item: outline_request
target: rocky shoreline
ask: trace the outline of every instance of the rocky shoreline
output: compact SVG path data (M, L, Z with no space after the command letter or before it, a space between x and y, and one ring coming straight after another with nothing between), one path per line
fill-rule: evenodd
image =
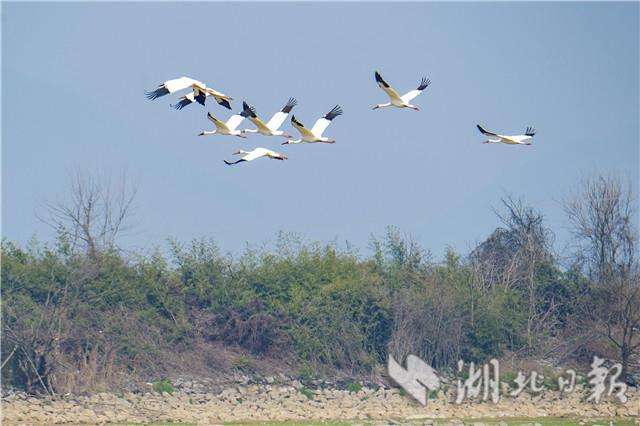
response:
M630 387L626 393L628 400L624 404L612 399L606 399L596 404L586 402L587 389L580 385L570 395L548 390L538 394L523 393L516 398L503 396L497 404L485 402L466 401L459 405L455 404L455 386L431 395L426 406L422 406L398 388L368 384L345 389L321 383L308 387L296 380L283 383L270 376L258 383L235 383L222 388L210 389L204 384L189 380L178 381L172 394L154 392L150 385L146 391L130 391L119 393L100 393L88 396L66 395L35 397L19 392L9 392L2 396L2 424L95 424L116 423L185 422L204 424L215 424L223 422L304 420L379 420L381 424L399 420L417 424L430 424L426 419L521 418L567 417L581 419L632 419L640 425L640 389Z

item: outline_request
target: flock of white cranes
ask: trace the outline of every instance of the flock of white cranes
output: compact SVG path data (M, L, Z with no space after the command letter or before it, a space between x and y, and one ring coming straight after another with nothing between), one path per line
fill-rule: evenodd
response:
M284 107L273 115L267 123L258 117L256 110L245 101L241 112L231 115L226 122L220 120L208 112L207 117L215 126L215 130L203 131L198 136L219 134L247 138L246 133L258 133L265 136L279 136L287 139L282 145L305 143L333 143L337 142L322 135L335 118L343 113L342 108L338 105L334 106L330 111L316 121L314 125L309 129L292 114L291 119L291 124L300 134L300 138L296 139L279 129L297 103L296 98L290 98ZM177 103L170 106L179 110L195 102L204 106L208 97L213 97L218 104L230 110L233 98L215 90L200 81L185 77L181 77L161 83L154 91L145 92L148 99L153 100L165 95L184 90L191 89L189 93L181 97ZM407 108L419 111L418 106L409 103L423 92L431 83L428 78L422 78L420 85L416 88L401 96L385 81L377 70L374 77L378 85L389 97L389 102L378 104L372 108L377 109L392 106L399 108ZM498 139L486 139L483 143L503 143L513 145L530 145L535 132L533 128L527 127L524 135L503 135L487 131L481 125L476 126L483 135L496 137ZM233 155L245 155L234 162L223 160L228 166L243 162L247 162L263 157L280 160L287 160L287 156L263 147L259 147L250 151L240 150ZM238 127L246 119L250 120L257 128L239 130Z

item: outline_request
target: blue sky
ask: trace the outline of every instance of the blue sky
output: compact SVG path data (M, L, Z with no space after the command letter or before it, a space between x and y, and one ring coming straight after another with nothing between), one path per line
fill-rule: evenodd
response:
M2 7L2 236L22 244L35 235L41 240L51 240L54 232L35 216L44 211L44 203L68 196L70 174L77 170L126 175L138 187L131 233L121 241L127 248L151 248L171 236L183 241L198 237L213 237L223 250L237 252L249 243L272 241L279 230L300 233L310 240L348 240L365 252L372 234L381 235L387 226L395 226L440 257L448 244L463 253L486 236L499 224L492 210L506 193L522 197L546 214L547 224L556 232L560 250L567 239L567 223L559 203L581 179L594 173L614 172L638 186L638 2L625 3L5 3ZM231 113L212 102L175 111L168 106L179 97L172 95L150 102L143 95L161 82L186 74L234 97L234 111L246 99L267 119L292 96L299 100L294 115L308 126L337 103L345 110L325 132L336 144L280 146L280 139L253 135L246 140L223 136L197 137L199 131L212 128L205 111L225 120ZM424 75L433 83L415 102L422 111L392 109L372 110L373 105L389 100L373 81L376 68L401 93L415 88ZM538 130L533 147L484 145L475 124L504 133L521 133L529 124ZM275 149L289 156L289 161L262 160L230 167L222 163L236 150L260 146ZM296 135L288 121L283 128Z

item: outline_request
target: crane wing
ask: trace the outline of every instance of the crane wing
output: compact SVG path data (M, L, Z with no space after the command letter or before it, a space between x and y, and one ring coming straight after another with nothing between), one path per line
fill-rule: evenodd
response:
M291 122L294 127L300 132L303 137L312 138L314 137L314 134L306 128L305 128L304 124L303 124L297 120L296 121L295 115L292 115Z
M227 120L226 124L227 128L231 131L236 130L237 126L243 121L245 117L240 114L234 114Z
M247 117L250 121L256 125L261 132L271 133L271 131L267 126L261 119L257 117L257 114L255 108L249 105L245 102L243 102L243 110L249 112Z
M251 161L255 159L259 158L265 155L266 155L265 151L268 151L263 148L256 148L243 157L241 158L247 161Z
M401 98L397 92L385 81L379 73L377 70L375 73L375 77L376 81L381 89L384 90L391 99L400 100L401 100Z
M200 104L204 106L206 101L207 92L197 85L193 85L193 96L195 100L196 101Z
M207 93L208 95L231 99L231 98L216 90L209 87L203 88Z
M167 94L186 89L194 85L203 85L202 83L196 80L192 79L188 77L180 77L180 78L169 80L159 85L158 88L151 92L144 91L148 99L153 100L159 97L163 96Z
M410 102L413 99L419 95L425 89L432 83L429 79L423 77L420 84L417 89L408 92L401 97L401 100L406 103Z
M255 158L266 156L272 159L276 159L281 160L287 159L287 156L281 154L272 150L264 148L256 148L252 153L256 153L256 157Z
M485 135L492 136L499 136L498 134L491 132L488 131L478 124L477 127L479 131Z
M247 118L253 123L254 123L259 130L268 134L272 132L272 129L259 118L251 116Z
M318 139L330 124L332 122L323 118L319 118L315 123L311 131Z
M275 113L269 121L267 125L270 129L274 131L278 130L285 120L288 114L293 108L297 103L296 98L290 98L286 105L282 109L282 110Z
M340 106L336 105L331 111L321 118L317 120L313 127L311 131L315 136L319 138L329 125L334 118L342 114L343 112Z
M169 105L173 108L177 110L180 110L189 105L195 101L194 95L193 93L189 93L186 95L181 97L178 103Z
M217 103L222 106L230 110L232 109L229 101L233 99L232 98L222 93L210 88L207 88L203 90L205 90L207 94L207 96L213 96Z
M215 99L218 104L230 110L232 109L232 108L229 102L226 98L222 98L215 96L214 97Z
M233 115L227 120L226 125L230 131L236 130L237 126L247 117L250 117L253 113L252 108L245 102L243 102L243 111L238 114Z
M265 150L265 154L264 155L272 159L283 160L287 159L288 157L284 155L274 151L270 150Z
M523 143L528 141L532 139L533 138L529 135L517 135L513 136L510 136L502 137L503 140L506 140L511 141L517 143Z
M230 130L225 123L212 116L210 112L207 115L208 119L212 121L215 125L218 130L219 133L229 133Z

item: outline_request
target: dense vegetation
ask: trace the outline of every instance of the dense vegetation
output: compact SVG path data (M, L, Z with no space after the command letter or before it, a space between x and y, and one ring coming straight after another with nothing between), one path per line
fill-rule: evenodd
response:
M439 368L453 368L458 359L481 361L510 352L528 356L589 357L594 352L628 360L637 342L638 310L638 286L634 263L619 253L610 259L616 272L603 274L596 263L584 261L585 248L562 266L551 250L553 234L545 227L542 215L518 200L506 199L499 217L501 225L464 258L450 250L443 262L436 262L422 248L393 229L374 241L367 257L335 244L305 243L293 235L280 234L273 249L248 249L238 258L223 254L212 240L197 240L184 245L170 240L168 253L132 254L117 249L115 245L81 245L63 225L53 245L34 243L24 248L4 240L2 244L2 372L4 382L34 392L74 391L108 387L112 376L122 374L154 381L176 369L175 355L195 350L208 342L218 342L256 357L283 360L305 374L366 373L385 363L389 352L399 360L412 352Z

